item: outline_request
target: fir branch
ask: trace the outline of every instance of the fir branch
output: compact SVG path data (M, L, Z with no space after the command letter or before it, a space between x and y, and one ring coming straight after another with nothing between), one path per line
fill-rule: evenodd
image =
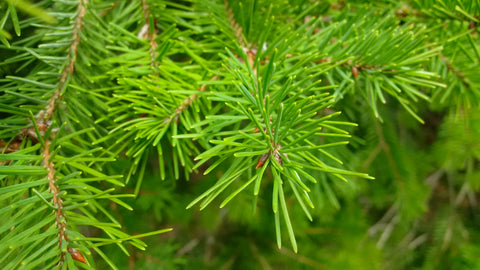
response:
M462 1L428 0L421 0L416 3L417 9L408 6L404 6L397 10L396 14L400 17L405 17L410 16L433 20L440 19L448 21L470 22L476 23L480 22L480 7L477 2L473 3L462 3Z
M200 96L197 94L192 94L181 103L181 105L174 110L172 115L165 117L163 123L167 125L168 124L173 121L171 120L177 121L179 116L192 104L194 100L195 100ZM203 92L209 87L205 84L198 89L199 92ZM220 76L218 75L214 75L210 80L210 81L214 81L220 78Z
M230 26L234 31L235 36L237 41L244 49L246 45L245 39L242 33L243 29L235 20L235 16L232 10L229 6L228 4L228 0L224 0L224 6L228 19Z
M457 68L452 64L448 58L443 55L440 55L440 58L444 63L449 71L453 72L460 80L463 83L467 89L471 89L470 82L470 81L461 70Z
M479 37L480 12L478 0L418 0L402 3L390 1L296 1L296 6L277 1L240 0L134 1L87 1L41 0L32 7L51 10L60 23L48 26L42 16L22 12L21 5L34 0L0 1L0 104L0 216L0 266L6 269L28 268L50 269L63 262L62 268L104 268L128 262L140 269L145 260L160 262L167 268L201 268L195 254L202 254L201 240L207 242L207 258L216 253L218 258L202 268L219 268L245 262L242 258L253 255L256 260L246 262L247 268L257 261L265 268L295 268L300 263L306 267L335 269L370 264L374 268L479 268L478 225L472 214L478 209L479 173ZM138 195L134 216L139 222L129 229L137 230L141 220L158 227L167 222L182 229L170 242L195 239L180 249L161 238L143 256L131 250L133 246L144 249L147 244L127 234L120 224L132 217L114 209L117 205L133 209L119 198ZM176 181L158 182L155 175L162 179L200 179L198 171L207 177L189 183L189 195L204 192L190 204L204 209L218 199L229 226L203 227L217 210L189 219L179 211L192 199ZM346 177L370 178L366 174L352 173L360 169L382 180L365 185ZM275 233L278 246L289 237L293 248L271 253ZM114 194L111 185L132 190L134 194ZM98 247L115 243L126 255ZM407 112L426 121L424 126L406 117ZM441 171L429 181L431 170ZM141 238L164 230L135 236ZM219 244L211 245L212 235ZM297 256L297 241L302 253Z
M247 60L250 67L253 71L254 75L257 76L257 67L254 67L254 61L256 57L257 51L258 50L251 45L248 45L247 47L247 43L245 38L243 34L242 35L243 28L236 22L234 14L231 8L229 8L227 0L224 0L224 6L226 13L228 17L228 21L230 26L234 32L234 34L238 43L247 55ZM242 62L241 58L239 58Z
M56 216L55 221L56 225L59 230L58 235L58 245L59 249L62 249L62 245L68 245L68 237L65 232L67 228L66 223L66 218L65 213L63 210L63 202L59 195L59 190L56 184L57 180L55 176L55 172L54 165L52 161L50 161L52 154L50 151L50 140L45 140L45 146L42 152L43 160L43 165L47 171L47 177L49 185L49 189L53 196L52 199L52 203L55 208L55 214ZM64 262L65 252L62 251L60 257L59 262L60 266Z
M144 39L148 40L150 45L149 51L150 55L150 64L153 69L158 68L158 63L156 60L157 54L156 50L158 46L156 40L157 33L156 35L157 29L154 22L152 23L151 19L153 19L150 13L149 5L146 0L142 0L142 9L144 16L144 21L145 19L144 25L141 29L137 36Z
M64 68L61 76L57 85L57 90L50 99L44 111L40 111L37 115L37 120L44 119L50 119L54 113L55 107L55 102L61 99L64 89L66 89L69 77L71 77L75 69L75 63L77 56L77 47L81 41L81 37L79 33L82 29L83 23L83 18L86 13L86 5L88 2L88 0L79 0L77 8L77 13L73 30L72 40L73 40L69 48L69 59L67 64Z
M72 37L72 42L68 50L69 57L67 65L63 69L62 74L57 84L57 89L46 105L45 109L40 111L36 117L36 122L41 124L44 127L42 131L49 129L52 122L50 121L55 111L55 103L61 99L63 92L67 86L69 78L74 72L77 55L77 48L81 40L80 34L83 24L83 19L86 13L86 5L89 0L79 0ZM67 227L66 222L66 216L63 207L63 202L59 195L59 190L56 184L58 179L56 178L54 164L52 160L52 153L50 148L51 144L51 139L44 133L36 133L44 138L38 138L43 144L42 154L43 164L47 171L47 177L50 191L52 194L52 203L55 208L55 221L56 225L59 230L58 235L58 247L62 250L58 264L63 265L65 258L65 253L62 249L63 245L68 246L68 237L66 234ZM83 255L75 249L67 248L68 252L70 252L74 259L85 262ZM53 136L55 134L47 134Z

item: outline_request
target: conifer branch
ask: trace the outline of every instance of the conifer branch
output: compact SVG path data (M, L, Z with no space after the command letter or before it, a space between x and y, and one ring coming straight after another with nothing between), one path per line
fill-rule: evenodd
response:
M235 20L233 12L231 8L229 8L227 0L225 0L224 5L226 12L228 16L228 20L231 27L234 30L237 41L242 47L247 57L248 64L253 72L254 79L257 80L258 73L257 68L254 64L255 59L257 54L257 50L253 48L246 48L244 38L242 34L242 28ZM266 153L262 154L259 158L255 169L262 167L270 156L272 154L279 164L282 163L280 154L278 152L281 147L281 144L275 145L273 138L270 138L270 144L272 149L274 149L273 154L271 150ZM255 128L254 133L260 132L259 127ZM273 129L265 132L273 134L274 130ZM258 95L259 93L258 85L255 90ZM243 62L243 58L239 57L238 58L239 61ZM265 124L266 119L263 119L263 123Z
M0 221L0 266L6 269L101 268L129 262L131 267L142 267L144 261L162 262L169 270L179 263L200 269L194 253L202 254L202 241L207 241L208 254L218 251L209 238L195 236L212 215L194 215L195 225L178 210L187 204L205 209L217 200L231 226L213 226L220 245L227 237L238 245L223 245L218 261L205 267L221 268L238 262L238 250L249 251L264 268L282 264L289 269L300 263L315 268L334 268L339 265L365 265L373 263L380 268L437 268L446 265L460 265L470 269L478 269L478 249L471 237L477 233L470 214L478 205L478 168L479 106L480 10L475 0L417 0L409 3L340 1L330 3L322 1L290 6L278 1L191 0L185 1L87 1L46 0L37 5L52 11L60 24L49 24L37 14L16 14L28 0L0 2L0 76ZM191 232L193 240L180 249L165 242L149 244L150 254L138 254L131 248L147 246L139 238L168 231L162 230L130 237L128 231L140 228L120 226L132 216L116 210L117 205L136 212L135 217L155 227L168 222L177 224L180 234ZM157 182L156 175L162 180L191 179L188 195L177 196L176 181ZM277 256L263 244L276 234ZM334 242L336 249L322 249L321 264L313 259L317 250ZM358 185L356 178L372 179L366 173L385 180ZM126 256L98 247L116 243ZM129 194L113 194L110 185L124 187ZM406 119L406 113L426 122L426 126ZM134 206L119 199L138 196ZM242 228L248 229L253 241L245 241ZM288 236L293 249L280 248ZM3 34L12 34L11 46ZM440 172L423 179L433 169ZM305 218L314 223L308 229ZM336 235L325 239L325 233ZM201 192L196 199L189 196ZM245 213L251 208L256 214Z
M227 14L229 23L231 28L234 30L234 34L236 38L236 40L241 46L247 56L248 63L252 69L254 73L255 77L257 74L257 70L254 66L254 60L256 56L257 50L258 49L252 48L251 49L251 45L247 46L246 41L243 35L242 34L243 28L236 22L232 9L228 6L228 2L229 1L225 0L224 3L225 10Z
M72 40L73 40L69 48L69 60L67 64L63 70L59 81L57 85L57 90L50 99L44 111L40 111L37 115L37 120L41 118L45 118L50 119L54 112L55 108L55 102L61 99L62 91L66 88L68 81L69 77L73 74L75 67L75 63L77 55L77 48L81 40L80 34L78 33L82 30L83 22L83 18L86 12L86 8L85 6L88 2L88 0L79 0L78 6L77 8L78 12L76 16L73 31Z
M78 46L81 41L80 32L82 29L83 23L83 19L86 13L86 5L89 0L79 0L72 37L72 42L68 50L69 52L68 64L63 69L62 74L57 84L57 89L47 104L44 110L40 111L37 115L37 122L40 128L38 129L42 132L38 136L45 136L45 131L50 128L52 123L51 119L55 111L55 103L62 98L62 92L67 86L68 81L74 72ZM52 156L51 145L51 141L49 137L44 137L43 140L42 158L43 164L47 171L47 177L50 191L52 194L52 203L55 208L55 221L56 225L59 230L58 235L58 246L61 250L63 245L68 246L68 237L66 233L67 226L65 213L63 209L63 202L59 195L59 190L56 184L57 180L53 161L51 160ZM82 255L76 250L69 248L68 250L76 260L85 261ZM63 264L65 257L65 252L62 250L58 264Z
M428 19L433 20L437 19L441 19L446 21L450 21L469 22L471 28L476 27L476 23L480 20L480 16L472 14L469 14L468 10L465 9L457 5L451 10L446 6L444 0L440 1L433 1L433 5L429 7L424 7L420 10L405 5L395 11L395 15L401 18L412 17Z
M42 152L43 156L43 164L47 171L47 177L50 191L53 195L52 199L52 203L55 208L55 213L56 217L55 221L56 225L59 230L58 235L58 246L61 250L64 240L68 245L68 238L65 232L66 230L66 219L65 214L63 210L63 202L59 195L59 189L55 183L57 179L55 175L54 163L50 159L52 155L50 151L50 140L45 140L45 147ZM62 252L60 257L59 264L63 264L65 254Z
M167 116L164 120L163 122L164 124L168 124L173 120L177 121L180 114L192 104L194 100L198 98L198 94L193 94L184 100L180 106L174 110L174 112L171 116ZM198 91L203 92L207 89L207 85L205 84L198 89ZM213 81L217 80L221 76L215 75L209 80Z
M155 26L156 25L152 25L150 20L151 16L149 6L146 0L142 0L142 10L144 15L145 23L139 32L138 37L148 40L150 45L149 49L150 57L150 64L153 69L157 68L159 64L156 60L157 54L156 50L158 46L158 44L155 39L157 30ZM174 110L173 115L165 117L163 124L169 124L173 120L177 120L180 114L191 105L194 100L198 98L198 94L193 94L184 100L179 107ZM197 90L201 92L207 90L207 85L203 85ZM220 76L216 75L209 80L217 80ZM224 3L227 5L227 2ZM241 26L240 31L241 33Z
M449 70L455 74L465 86L467 89L471 89L470 83L468 78L464 75L464 73L457 68L450 62L448 58L443 55L440 55L440 59L444 62L448 70Z
M151 18L149 6L147 2L147 0L142 0L142 9L144 16L145 23L138 34L138 37L148 40L150 45L149 49L150 57L150 64L153 69L157 68L159 63L155 60L157 55L156 50L158 46L158 45L155 39L156 37L156 32L157 30L154 24L152 25L151 26L150 16Z
M235 36L237 41L243 47L247 46L244 38L242 34L243 29L242 28L236 21L232 10L229 6L227 0L224 0L224 7L228 17L228 19L230 26L234 31Z

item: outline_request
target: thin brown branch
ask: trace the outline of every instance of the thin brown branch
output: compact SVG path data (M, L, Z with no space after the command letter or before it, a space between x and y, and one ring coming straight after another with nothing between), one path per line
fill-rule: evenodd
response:
M55 102L61 99L61 94L67 85L68 79L73 73L75 68L74 66L75 64L77 53L77 48L81 40L80 34L79 34L82 29L83 25L83 18L86 12L85 6L89 0L79 0L78 8L78 12L76 16L75 23L73 31L72 40L69 50L69 61L63 70L62 74L59 81L57 85L57 90L50 99L45 109L41 111L37 114L37 119L45 118L50 119L54 112L55 108Z
M194 94L185 99L179 107L175 109L173 115L169 116L164 119L163 123L166 124L170 123L173 120L177 121L180 114L192 104L194 100L198 98L198 94ZM207 85L202 85L198 90L198 91L202 92L206 90L207 89ZM213 81L216 80L221 76L216 75L209 80Z
M241 46L245 52L247 56L247 60L255 75L256 77L257 75L257 70L254 66L254 62L257 52L258 48L251 48L251 46L247 46L246 41L243 35L242 34L243 29L235 20L233 12L231 8L229 8L228 2L229 1L225 0L224 3L225 10L227 14L229 23L231 28L234 30L234 35L235 33L236 40ZM243 62L243 59L238 59Z
M44 109L39 111L36 116L36 121L41 133L40 135L44 135L44 132L52 125L50 120L55 110L55 103L61 99L62 92L67 86L68 80L74 72L77 53L77 48L81 40L80 34L79 33L83 26L83 18L86 12L85 6L89 0L80 0L77 8L78 12L76 16L72 37L72 42L68 51L69 60L67 64L64 68L57 84L55 93L52 95ZM22 130L22 134L20 135L11 143L5 149L6 143L0 141L0 151L6 153L20 151L19 145L23 138L28 137L36 143L39 141L34 127L30 127ZM46 127L43 129L40 127Z
M235 20L233 12L231 8L229 8L228 1L226 0L224 0L224 4L225 10L227 14L229 23L232 29L233 29L235 33L236 39L242 47L245 47L246 43L242 34L243 29L242 28Z
M62 247L63 241L68 241L68 238L65 232L66 230L66 226L65 215L63 211L63 202L61 198L59 198L59 190L55 183L56 183L57 179L55 175L54 163L50 160L52 155L50 151L50 140L45 140L45 147L42 152L43 156L43 164L47 171L47 178L49 181L49 189L53 196L52 201L53 206L57 209L55 210L56 220L56 225L59 230L58 236L59 240L58 244L60 249ZM62 252L60 262L63 262L64 258L64 252Z
M50 126L52 122L50 120L54 113L55 109L55 103L61 99L62 92L67 86L68 78L73 74L77 55L77 48L81 40L80 34L83 24L83 18L87 12L85 6L89 0L80 0L77 8L78 12L75 19L75 23L72 36L72 42L69 48L69 60L62 72L62 74L57 84L57 90L50 99L45 108L37 114L36 122L41 132L40 136L45 136L45 132ZM44 137L44 148L42 149L43 165L47 171L47 177L49 184L49 189L53 196L52 203L55 208L56 221L55 219L56 226L59 230L58 235L58 245L60 249L65 245L68 245L68 237L66 233L66 218L63 209L63 202L59 195L59 190L56 184L57 179L55 175L55 167L52 160L51 141L50 137ZM85 260L81 254L75 249L68 248L68 251L75 260L85 262ZM60 257L59 264L63 264L65 257L65 252L62 252ZM34 135L25 134L33 139Z
M440 55L440 59L444 62L448 70L454 73L461 81L467 88L467 89L471 89L470 84L470 80L465 76L463 72L462 72L453 65L448 59L448 58L443 55Z
M148 40L150 44L149 52L150 54L150 64L154 69L158 67L158 62L155 60L157 56L156 49L158 46L157 42L155 41L156 37L156 29L155 25L151 25L150 22L150 11L149 6L147 2L147 0L142 0L142 9L144 14L144 18L145 20L144 25L138 34L138 37Z

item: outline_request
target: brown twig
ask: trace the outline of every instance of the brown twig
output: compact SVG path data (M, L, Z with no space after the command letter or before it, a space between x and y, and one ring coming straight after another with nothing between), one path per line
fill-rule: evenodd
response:
M85 4L87 4L88 0L79 0L78 9L78 14L76 15L76 19L73 31L72 40L69 50L69 54L70 58L68 63L64 69L57 85L57 90L54 94L50 99L45 109L41 111L37 114L37 119L45 118L50 119L55 109L55 102L61 99L61 94L63 90L67 85L68 78L73 74L74 70L74 65L76 60L77 52L77 48L81 40L79 32L81 31L83 24L83 20L82 20L86 13Z
M254 60L255 60L258 49L257 48L252 46L251 44L247 46L247 42L242 34L243 29L236 21L232 10L228 5L228 1L226 0L224 1L224 5L228 18L228 19L230 26L234 31L237 42L240 44L247 56L247 60L249 65L253 71L255 76L257 76L257 69L254 65ZM243 59L238 59L243 63Z
M156 29L155 25L150 25L150 10L146 0L142 0L142 8L144 15L145 21L144 25L138 34L139 37L148 40L150 44L149 52L150 54L150 64L154 69L158 67L158 62L155 60L157 56L156 49L158 46L157 42L155 41L156 37ZM153 27L154 31L150 31Z
M59 198L59 190L55 183L57 179L55 175L54 163L50 160L52 155L50 151L50 140L45 140L45 147L42 152L43 156L43 164L47 171L47 178L49 181L49 189L53 196L52 201L53 206L57 209L55 210L56 220L56 225L59 230L58 237L59 235L59 248L61 248L63 241L68 241L68 237L65 233L66 227L65 215L63 211L63 202L61 198ZM62 251L60 262L63 262L64 258L64 254Z
M232 29L234 29L235 35L237 40L242 47L245 47L246 43L242 34L243 29L242 28L235 20L233 12L231 8L229 8L228 1L226 0L224 0L224 5L228 18L229 23Z
M179 107L175 109L173 115L169 116L164 119L163 123L166 124L170 123L173 120L177 121L180 114L192 104L194 100L198 98L198 94L194 94L185 99ZM206 90L207 89L207 85L202 85L198 90L198 91L202 92ZM216 75L209 80L213 81L216 80L221 76Z
M156 29L154 25L150 25L150 13L149 6L146 0L142 0L142 8L144 15L145 19L145 23L144 25L138 34L139 37L149 40L150 46L149 50L150 54L150 65L154 68L158 68L158 63L156 60L157 55L156 48L159 46L155 40L156 36ZM184 100L179 107L175 109L173 115L165 118L163 122L166 124L170 123L173 120L178 120L179 115L192 104L194 100L198 98L198 94L193 94ZM202 92L207 89L207 85L203 85L197 90ZM211 80L215 80L220 77L217 75L213 77L212 76ZM150 31L153 27L154 31ZM241 26L240 31L241 33Z
M75 19L75 23L72 36L72 42L69 48L69 61L63 70L60 78L57 84L57 90L50 99L45 109L40 111L36 116L36 122L41 132L40 136L45 136L45 131L52 125L50 120L54 113L55 109L55 103L61 99L62 92L67 86L68 78L73 74L77 53L77 48L81 40L80 34L83 24L83 18L87 12L85 6L89 0L80 0L77 7L78 11ZM55 219L56 226L59 230L58 235L58 245L61 250L64 242L68 242L68 237L66 234L66 225L65 214L63 210L63 202L59 195L59 190L56 184L57 179L55 175L55 170L53 161L51 160L52 156L51 145L51 141L50 137L44 137L44 148L42 149L43 165L47 171L47 177L49 184L49 189L53 196L52 203L55 208L56 221ZM75 249L66 249L71 253L73 258L80 261L85 262L85 260L81 254ZM63 264L65 257L65 252L62 253L58 264ZM26 134L33 139L37 135Z
M62 92L67 85L68 79L74 72L74 64L76 60L77 48L81 40L79 33L81 31L83 24L83 18L86 12L85 5L89 0L79 0L78 11L73 32L72 39L73 40L69 48L69 56L70 58L68 63L63 70L60 78L57 84L56 91L49 100L44 110L39 111L36 116L36 121L42 136L52 123L49 120L53 115L55 108L55 102L61 99ZM33 126L22 130L21 134L11 143L7 145L2 139L0 142L0 146L1 152L7 153L19 151L20 149L21 142L24 137L28 137L37 144L38 140L37 135ZM43 129L40 127L46 127Z

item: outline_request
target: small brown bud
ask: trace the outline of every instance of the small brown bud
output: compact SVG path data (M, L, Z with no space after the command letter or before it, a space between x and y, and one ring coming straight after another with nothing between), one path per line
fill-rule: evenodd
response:
M269 158L270 154L270 152L263 154L260 156L256 166L256 170L257 169L263 166L268 158Z
M358 76L358 68L356 66L352 66L351 69L352 74L354 78L357 78Z
M73 248L69 248L67 249L70 254L74 260L84 263L86 263L86 259L84 257L77 249Z

